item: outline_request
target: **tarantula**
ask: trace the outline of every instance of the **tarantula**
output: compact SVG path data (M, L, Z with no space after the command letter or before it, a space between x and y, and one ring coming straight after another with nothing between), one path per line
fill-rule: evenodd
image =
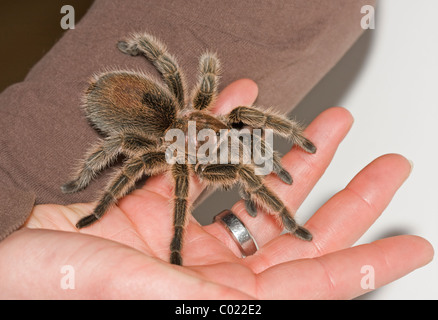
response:
M171 142L162 139L170 129L179 129L186 133L189 121L196 121L196 129L210 128L217 132L222 129L249 127L254 128L271 129L275 133L288 138L307 152L314 153L317 149L303 134L301 127L295 122L273 112L262 110L252 106L238 106L225 116L216 116L209 111L218 93L218 77L220 64L215 54L206 53L201 56L199 62L199 78L192 93L190 102L186 98L186 89L182 73L175 59L161 42L149 34L141 33L133 35L125 41L119 41L117 47L121 52L134 56L141 54L154 65L162 77L164 84L141 72L125 71L121 70L104 72L93 77L83 99L83 109L87 118L96 129L106 135L87 154L73 180L63 185L61 190L65 193L72 193L84 189L97 174L112 163L122 153L126 158L120 170L107 186L92 214L77 221L76 228L82 228L88 226L101 218L110 207L135 187L135 183L144 175L150 176L170 171L174 186L174 234L170 246L170 260L172 264L182 265L181 253L184 230L189 212L188 196L189 192L189 177L194 174L210 185L229 186L239 183L248 213L255 217L257 204L278 216L285 229L299 238L309 241L313 238L308 230L297 224L291 213L277 195L264 184L264 176L255 174L255 164L196 163L196 164L166 161L166 149ZM273 172L286 183L291 184L292 179L289 173L282 167L279 155L273 151Z

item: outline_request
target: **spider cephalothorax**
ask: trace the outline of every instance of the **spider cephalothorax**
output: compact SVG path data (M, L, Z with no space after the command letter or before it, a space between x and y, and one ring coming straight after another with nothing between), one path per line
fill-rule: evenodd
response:
M170 161L166 156L166 151L171 142L163 138L172 129L179 129L186 133L189 122L195 123L201 129L210 129L216 132L225 129L248 127L253 128L270 129L275 133L290 139L307 152L314 153L317 148L303 136L301 127L295 122L273 112L262 110L252 106L238 106L225 116L217 116L209 111L218 93L218 82L219 62L215 54L206 53L201 56L199 64L199 79L194 89L190 100L186 98L186 90L183 79L183 75L175 59L161 42L147 34L135 34L126 41L120 41L117 46L122 52L134 56L142 54L155 66L162 76L164 85L144 73L129 71L111 71L94 76L84 97L83 108L88 120L106 137L102 139L89 151L81 165L75 179L63 185L62 190L65 194L83 190L97 174L116 159L120 153L125 155L126 159L118 173L109 183L92 214L81 219L77 224L77 228L86 227L101 218L108 209L122 197L132 190L138 180L144 175L150 176L170 171L174 185L174 236L170 246L170 263L182 265L181 251L184 229L189 211L188 199L190 175L196 175L208 184L228 187L239 182L248 213L252 216L256 216L256 204L277 215L285 228L291 233L304 240L311 240L312 236L306 229L298 225L284 204L264 183L264 177L255 173L255 163L195 163L188 161ZM292 178L282 166L278 154L272 151L273 171L284 183L292 184ZM239 147L244 149L248 147L241 143ZM270 149L263 145L263 149Z

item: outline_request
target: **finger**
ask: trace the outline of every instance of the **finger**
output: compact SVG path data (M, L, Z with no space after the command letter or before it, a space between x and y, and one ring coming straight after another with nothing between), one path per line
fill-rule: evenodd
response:
M213 113L222 115L227 113L237 106L246 105L248 106L253 104L258 94L258 88L256 83L250 79L240 79L232 83L222 90L217 99L215 105L210 109Z
M351 114L345 109L336 107L329 109L320 114L305 130L305 136L313 142L316 146L318 151L314 154L308 154L297 148L293 148L282 158L282 163L286 170L290 172L294 180L292 186L283 183L278 177L271 175L266 178L266 182L269 188L274 191L284 201L286 205L292 212L296 211L316 183L322 175L332 159L338 146L348 132L352 124L353 120ZM261 209L256 218L251 217L246 211L243 201L239 201L233 206L232 210L242 221L247 227L260 246L264 245L282 232L282 228L274 216L265 214ZM220 223L214 223L204 228L225 243L229 244L234 252L239 252L229 235Z
M355 176L348 185L325 204L321 208L309 221L306 226L312 229L315 235L315 240L314 245L319 248L319 252L325 253L341 249L352 246L371 226L382 213L391 201L397 191L410 175L412 167L409 161L401 155L393 154L388 154L378 158L371 163Z
M221 93L219 94L215 104L211 111L216 114L224 114L234 107L240 105L251 105L256 99L258 92L258 88L255 82L249 79L241 79L235 81L223 89ZM167 175L160 175L149 178L142 189L144 191L162 195L169 199L173 198L173 187L171 181ZM192 179L190 182L190 202L193 202L200 194L205 186L201 184L198 179Z
M260 260L264 262L264 267L259 265L258 268L265 268L270 264L274 265L285 261L318 256L330 252L348 247L354 244L376 220L387 206L398 189L408 177L411 170L411 165L404 157L394 154L389 154L376 159L355 176L351 182L341 191L334 196L317 211L305 225L313 233L313 241L304 243L288 235L283 235L275 239L259 251Z
M412 236L399 236L380 240L367 244L331 253L317 258L299 260L276 265L257 275L259 299L351 299L393 281L430 262L433 256L433 249L429 242L420 237Z

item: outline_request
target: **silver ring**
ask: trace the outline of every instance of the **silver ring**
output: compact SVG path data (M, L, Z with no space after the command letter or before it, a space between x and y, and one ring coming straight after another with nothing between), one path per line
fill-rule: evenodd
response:
M257 243L246 227L238 217L231 211L227 209L221 212L214 217L214 221L219 221L232 236L234 239L241 252L243 257L245 257L254 254L258 249Z

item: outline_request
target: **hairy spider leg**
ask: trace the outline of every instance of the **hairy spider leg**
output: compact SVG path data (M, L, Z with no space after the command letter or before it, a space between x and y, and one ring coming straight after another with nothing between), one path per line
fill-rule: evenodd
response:
M245 194L249 194L256 199L259 204L270 211L274 212L280 219L284 227L291 233L303 240L309 241L312 240L312 236L310 232L302 226L298 225L292 215L281 200L267 187L265 185L262 177L256 175L252 166L248 165L216 164L210 164L198 168L197 173L202 179L212 184L231 185L240 182Z
M212 106L216 99L218 92L218 75L220 71L220 63L217 58L216 54L207 52L200 57L199 64L199 75L197 84L195 86L192 96L193 109L200 110L205 109Z
M183 109L185 105L185 91L184 78L176 60L172 55L168 53L166 46L160 41L154 37L145 33L140 34L134 34L131 38L126 41L119 41L117 46L121 52L135 56L141 53L152 63L162 76L164 81L172 92L178 102L180 109Z
M154 143L146 138L132 133L127 133L124 135L111 136L101 140L93 147L88 152L86 158L82 162L78 171L75 176L76 178L69 182L68 182L61 187L62 192L67 193L73 193L85 189L89 184L99 173L113 162L120 153L129 154L139 149L146 150L151 149L154 145Z
M171 255L170 256L170 263L178 265L182 265L182 259L181 252L183 241L184 231L188 214L190 210L188 202L189 188L189 166L186 164L181 164L175 163L172 167L172 175L174 179L175 186L174 193L174 217L173 221L174 227L174 234L170 246Z
M168 165L166 161L164 152L159 151L147 153L139 157L135 157L127 160L114 178L110 182L96 207L91 215L85 217L79 220L76 226L79 229L90 225L100 219L109 209L115 203L132 189L137 181L145 174L148 175L154 175L163 172L167 169Z
M269 111L262 111L254 107L240 106L232 110L227 116L229 123L233 125L240 124L249 126L253 128L272 129L277 134L289 139L307 152L312 154L316 152L316 148L312 142L303 136L303 129L298 123L283 116L281 116Z
M279 153L273 150L271 145L266 143L265 139L258 135L254 134L252 137L252 155L253 159L254 159L262 155L266 159L272 160L272 172L276 175L285 183L289 185L293 184L293 179L287 170L283 166L281 162L281 158ZM245 200L245 206L247 211L251 216L255 217L257 214L257 206L254 199L252 199L250 194L241 189L240 192L241 197ZM253 161L257 166L257 161L253 160Z

